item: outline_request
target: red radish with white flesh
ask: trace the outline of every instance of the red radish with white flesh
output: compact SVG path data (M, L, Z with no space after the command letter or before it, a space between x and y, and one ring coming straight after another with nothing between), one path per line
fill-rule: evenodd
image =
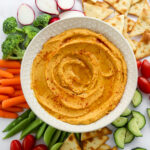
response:
M59 20L61 20L57 17L52 18L49 22L49 24Z
M58 15L59 13L56 1L54 0L35 0L35 3L38 9L43 12L46 13L50 14L54 14Z
M68 10L72 9L75 3L75 0L57 0L57 3L60 9L64 10Z
M28 25L32 24L35 18L35 13L33 9L30 5L26 4L21 4L19 8L18 7L17 16L18 20L20 24L24 25Z
M70 10L72 11L67 11L60 14L59 17L61 19L63 19L73 17L84 17L85 16L83 12L82 11L74 10Z

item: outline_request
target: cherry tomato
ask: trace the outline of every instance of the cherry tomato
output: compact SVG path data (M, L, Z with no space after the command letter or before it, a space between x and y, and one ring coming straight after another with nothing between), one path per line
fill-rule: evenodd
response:
M46 145L40 144L36 146L32 149L35 150L48 150L48 147Z
M35 140L34 136L30 135L27 135L24 139L22 144L23 150L32 150L32 148L33 148L35 144Z
M145 92L143 93L148 93L149 95L150 91L150 82L144 77L138 77L138 85L141 91Z
M144 77L149 78L150 76L150 62L148 60L144 60L142 63L141 68L141 72Z
M137 62L137 66L138 70L140 69L142 62L138 60L135 62Z
M57 17L52 18L49 22L49 24L59 20L61 20Z
M13 140L11 143L10 150L22 150L22 147L20 141L16 140Z

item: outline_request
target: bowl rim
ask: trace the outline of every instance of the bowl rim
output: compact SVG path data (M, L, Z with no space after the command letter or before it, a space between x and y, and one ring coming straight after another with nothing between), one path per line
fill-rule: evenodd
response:
M77 133L78 132L86 132L93 131L106 126L108 125L121 115L126 108L127 108L130 103L136 89L137 83L137 73L136 60L133 52L128 42L119 31L118 31L113 27L107 23L98 19L89 17L75 17L71 18L67 18L62 20L60 20L49 25L40 31L34 38L30 43L26 50L22 61L21 68L21 84L23 92L27 102L34 113L41 119L48 124L60 130ZM124 97L126 91L124 91L123 97L121 99L119 103L114 110L113 110L107 115L95 122L87 125L72 125L61 121L50 115L38 102L35 97L33 93L33 91L30 87L27 82L27 78L29 81L31 70L31 68L33 60L31 60L28 58L30 51L31 53L31 48L38 39L43 34L44 36L45 31L46 31L51 28L68 23L76 21L80 21L94 22L100 25L104 26L118 36L124 43L128 50L130 58L129 60L132 66L132 74L134 74L133 82L132 84L132 88L128 88L128 96ZM68 30L69 28L67 29L66 25L63 30L63 31ZM36 53L35 57L38 54ZM126 79L129 80L129 77ZM126 101L125 97L126 98L128 99ZM127 64L127 68L128 70L128 66ZM129 74L129 73L130 72L126 73ZM29 97L32 96L32 98ZM87 27L82 27L85 28ZM44 44L43 42L42 45ZM125 89L126 90L126 86Z

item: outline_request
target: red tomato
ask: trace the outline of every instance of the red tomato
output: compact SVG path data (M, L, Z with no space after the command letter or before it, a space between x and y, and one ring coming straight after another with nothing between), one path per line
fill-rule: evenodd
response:
M135 62L137 62L137 66L138 70L140 69L142 62L138 60Z
M48 150L48 147L46 145L40 144L36 146L32 149L35 150Z
M138 85L141 91L145 92L143 93L148 93L149 95L150 91L150 83L146 78L142 77L138 77Z
M32 148L33 148L35 144L35 140L34 136L30 135L27 135L24 139L22 144L23 150L32 150Z
M49 24L59 20L61 20L57 17L52 18L49 22Z
M141 72L144 77L149 78L150 76L150 62L148 60L144 60L142 63L141 68Z
M22 147L20 141L16 140L13 140L11 143L10 150L22 150Z

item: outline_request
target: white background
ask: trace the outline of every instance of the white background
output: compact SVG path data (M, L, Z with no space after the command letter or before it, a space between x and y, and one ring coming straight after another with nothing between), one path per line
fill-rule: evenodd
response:
M34 1L35 0L0 0L0 46L5 39L6 35L3 33L2 28L2 24L4 20L8 17L12 16L16 17L17 11L18 8L20 4L25 3L29 4L32 6L36 13L36 16L40 13L36 7ZM146 112L146 108L150 108L150 104L149 95L144 95L143 93L143 101L141 105L137 108L134 110L137 110L144 114L146 117L146 126L142 129L143 137L137 138L135 138L133 142L129 144L126 144L124 150L131 150L132 148L139 147L143 147L147 149L148 150L150 150L150 120ZM19 139L19 134L9 139L4 140L2 139L5 135L2 131L6 126L8 123L12 121L13 120L8 119L4 119L0 118L0 150L9 150L10 148L10 142L15 139ZM78 10L82 10L81 4L81 0L76 0L76 2L74 8ZM116 145L115 144L112 136L110 136L110 140L107 142L112 146ZM37 141L37 143L43 143L42 139L41 141ZM114 129L115 128L110 125L109 127L112 129ZM0 57L2 55L1 51L0 53ZM130 108L131 107L133 109L131 104Z

